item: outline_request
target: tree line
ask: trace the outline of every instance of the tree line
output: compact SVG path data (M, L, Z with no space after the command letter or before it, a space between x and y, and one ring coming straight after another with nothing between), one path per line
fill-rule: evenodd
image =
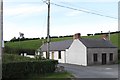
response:
M10 42L22 41L31 40L36 40L41 38L26 38L22 37L24 38L18 38L20 37L17 38L15 37L11 39Z

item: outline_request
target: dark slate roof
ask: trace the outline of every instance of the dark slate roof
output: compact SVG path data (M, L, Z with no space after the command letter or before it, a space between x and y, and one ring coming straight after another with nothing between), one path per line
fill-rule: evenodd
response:
M50 42L50 51L64 51L64 50L69 48L73 41L74 40L64 40L64 41ZM41 46L41 51L47 51L47 44L45 44Z
M86 47L91 48L118 48L112 44L109 40L99 39L79 39Z
M81 38L83 39L78 39L88 48L117 48L117 47L113 45L110 41L102 39L89 39ZM51 42L50 45L50 51L64 51L64 50L69 48L73 41L74 40L65 40L65 41ZM47 51L47 44L45 44L41 46L41 51Z

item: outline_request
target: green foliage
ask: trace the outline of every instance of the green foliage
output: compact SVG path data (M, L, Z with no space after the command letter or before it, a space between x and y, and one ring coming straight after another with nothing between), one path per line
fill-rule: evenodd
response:
M41 55L35 55L35 59L40 60L46 60L46 58L45 58Z
M13 38L9 41L12 42L20 41L33 40L37 40L41 38L23 38L25 37L19 38L19 36L16 40L16 37Z
M28 53L26 54L30 55L28 54L33 55L35 54L35 50L33 49L28 49L22 48L24 49L20 48L15 48L7 46L5 46L4 51L4 53L15 54Z
M13 54L8 54L4 53L2 57L2 63L8 63L13 62L17 62L30 61L36 61L37 59L25 57Z
M41 61L27 61L19 62L5 63L2 64L3 69L2 70L2 75L3 79L9 79L16 78L20 79L23 78L29 74L40 74L51 73L55 71L55 68L58 63L58 61L56 60L43 60Z

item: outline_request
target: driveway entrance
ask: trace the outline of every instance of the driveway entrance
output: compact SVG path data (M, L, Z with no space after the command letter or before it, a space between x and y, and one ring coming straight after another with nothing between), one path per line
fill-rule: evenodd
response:
M87 67L83 66L68 64L60 64L57 66L61 65L59 66L64 66L66 71L70 72L71 73L77 78L118 78L118 65L106 65L92 66L85 66Z

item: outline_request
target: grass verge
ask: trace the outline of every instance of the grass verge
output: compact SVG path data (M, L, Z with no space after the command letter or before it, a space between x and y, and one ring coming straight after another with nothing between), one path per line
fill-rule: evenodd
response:
M28 79L26 80L51 80L49 79L54 80L63 80L68 79L70 80L75 77L70 73L66 72L56 72L54 73L49 73L42 75L35 74L31 74L24 80Z

